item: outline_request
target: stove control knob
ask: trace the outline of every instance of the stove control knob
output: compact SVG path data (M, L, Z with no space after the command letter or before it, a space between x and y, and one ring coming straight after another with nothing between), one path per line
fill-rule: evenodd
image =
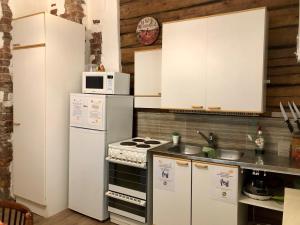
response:
M138 154L137 161L140 163L142 163L143 154Z

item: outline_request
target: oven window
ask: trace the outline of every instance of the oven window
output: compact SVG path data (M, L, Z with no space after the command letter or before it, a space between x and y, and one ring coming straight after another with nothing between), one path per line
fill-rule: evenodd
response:
M146 192L147 182L147 170L145 169L128 166L114 163L109 163L109 184L111 184L138 191L142 192Z
M146 215L147 211L146 207L144 207L127 202L118 199L110 198L109 199L108 204L109 206L120 210L123 211L136 215L146 218Z
M103 89L103 76L86 76L86 88L89 89Z

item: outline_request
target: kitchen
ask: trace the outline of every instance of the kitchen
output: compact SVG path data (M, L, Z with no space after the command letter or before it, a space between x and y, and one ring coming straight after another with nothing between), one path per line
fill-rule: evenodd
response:
M115 179L110 178L111 171L118 175L130 168L124 164L120 171L113 160L118 160L119 151L115 152L116 146L111 145L105 161L115 166L109 168L107 176L109 186L103 185L110 203L117 206L117 198L135 197L138 204L147 205L137 214L146 209L146 223L155 224L196 224L207 219L206 224L219 224L212 216L219 212L219 220L226 222L222 218L223 213L239 224L250 222L254 224L282 224L294 224L286 222L285 212L290 212L292 204L284 205L273 201L260 201L247 198L242 193L247 181L274 180L293 190L297 185L298 170L297 161L290 158L290 146L297 146L297 125L291 112L288 101L297 118L296 106L300 106L299 98L298 63L295 55L299 21L299 2L295 0L257 1L247 0L242 2L237 0L223 1L169 1L102 1L98 4L91 0L82 5L79 1L50 1L38 4L10 0L10 6L15 19L45 11L82 24L86 26L86 46L79 44L76 50L70 50L80 61L85 57L86 68L82 65L81 71L94 70L90 64L103 64L106 70L131 74L130 94L135 96L132 126L133 134L111 142L120 147L121 143L135 137L149 143L151 150L145 155L139 155L136 162L147 166L147 175L141 172L142 180L146 181L146 192L131 194L116 191ZM15 143L17 132L13 136L13 148L9 147L12 121L12 104L14 104L14 113L18 112L18 97L25 93L14 81L14 92L7 86L11 85L5 68L3 87L4 91L3 109L7 114L4 132L4 146L8 146L3 161L4 184L2 196L18 198L18 187L26 186L23 179L20 185L15 186L16 178L12 173L12 187L10 187L10 162L17 167L23 159L32 161L34 156L26 155L16 159ZM217 185L209 186L215 175L220 174L221 165L229 166L235 175L233 180L234 186L228 193L232 194L230 200L214 199L218 193L212 193ZM262 136L264 154L255 155L256 141ZM170 176L164 173L165 178L159 178L158 169L166 169L166 164L174 173ZM175 139L180 135L181 148L171 149L172 133ZM59 177L62 190L67 188L68 172ZM65 170L68 163L68 155L64 152L63 159L56 162ZM295 132L291 134L284 120L288 121L287 116ZM51 190L52 176L42 189ZM14 117L14 132L22 126ZM118 223L130 224L135 222L116 221L121 217L110 217ZM206 186L196 183L201 175L205 181ZM143 36L143 29L147 29L148 24L151 30L148 35ZM198 213L204 203L211 206L203 209L204 213ZM46 48L52 44L39 40L32 44L46 43ZM17 66L12 65L10 69L17 75ZM44 157L41 152L36 152L35 158ZM287 115L281 114L280 101ZM204 146L209 147L218 147L216 152L210 148L200 149ZM13 44L19 44L14 41L14 33L18 29L12 31ZM23 110L28 106L30 112L31 106L23 103ZM189 172L179 175L185 167ZM73 5L78 11L65 7ZM128 154L131 163L135 156ZM13 57L11 62L17 62L18 57ZM82 154L82 159L93 159ZM64 129L69 129L69 123L65 123ZM62 134L65 138L62 142L68 141L66 134ZM222 207L232 210L225 213ZM78 85L81 80L71 80ZM122 151L132 151L125 146ZM218 158L221 154L226 154L225 158ZM81 88L71 92L80 93ZM21 65L20 74L26 65ZM133 169L138 173L145 170ZM24 46L12 46L12 48L21 48ZM171 142L166 145L157 146L166 142ZM110 215L121 213L117 210ZM60 171L53 168L56 175ZM15 156L12 162L11 151ZM64 105L69 105L67 98ZM225 150L241 150L230 152ZM202 203L196 199L204 199ZM170 205L177 210L172 211ZM31 202L25 202L28 207ZM55 90L52 97L56 97ZM20 115L26 113L21 110Z

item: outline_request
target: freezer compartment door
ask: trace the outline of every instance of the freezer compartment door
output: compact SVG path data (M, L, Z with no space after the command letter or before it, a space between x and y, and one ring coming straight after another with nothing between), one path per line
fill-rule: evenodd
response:
M106 96L102 95L77 94L71 94L70 99L70 126L75 127L98 130L106 130Z
M69 208L88 216L100 220L108 219L107 202L105 195L105 191L107 191L107 182L108 168L106 160L105 162L106 144L106 132L100 131L76 128L70 127L70 142L69 165Z

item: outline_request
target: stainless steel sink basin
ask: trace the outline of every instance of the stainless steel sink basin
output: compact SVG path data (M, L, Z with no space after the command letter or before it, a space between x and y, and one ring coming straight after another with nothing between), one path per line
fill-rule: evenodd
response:
M181 154L191 155L195 155L201 153L202 151L202 147L198 146L183 144L180 145L171 147L170 149L169 147L169 151L173 152L177 152Z
M244 154L242 151L236 150L229 150L223 149L219 149L217 150L218 158L226 160L229 160L236 161L242 158Z

